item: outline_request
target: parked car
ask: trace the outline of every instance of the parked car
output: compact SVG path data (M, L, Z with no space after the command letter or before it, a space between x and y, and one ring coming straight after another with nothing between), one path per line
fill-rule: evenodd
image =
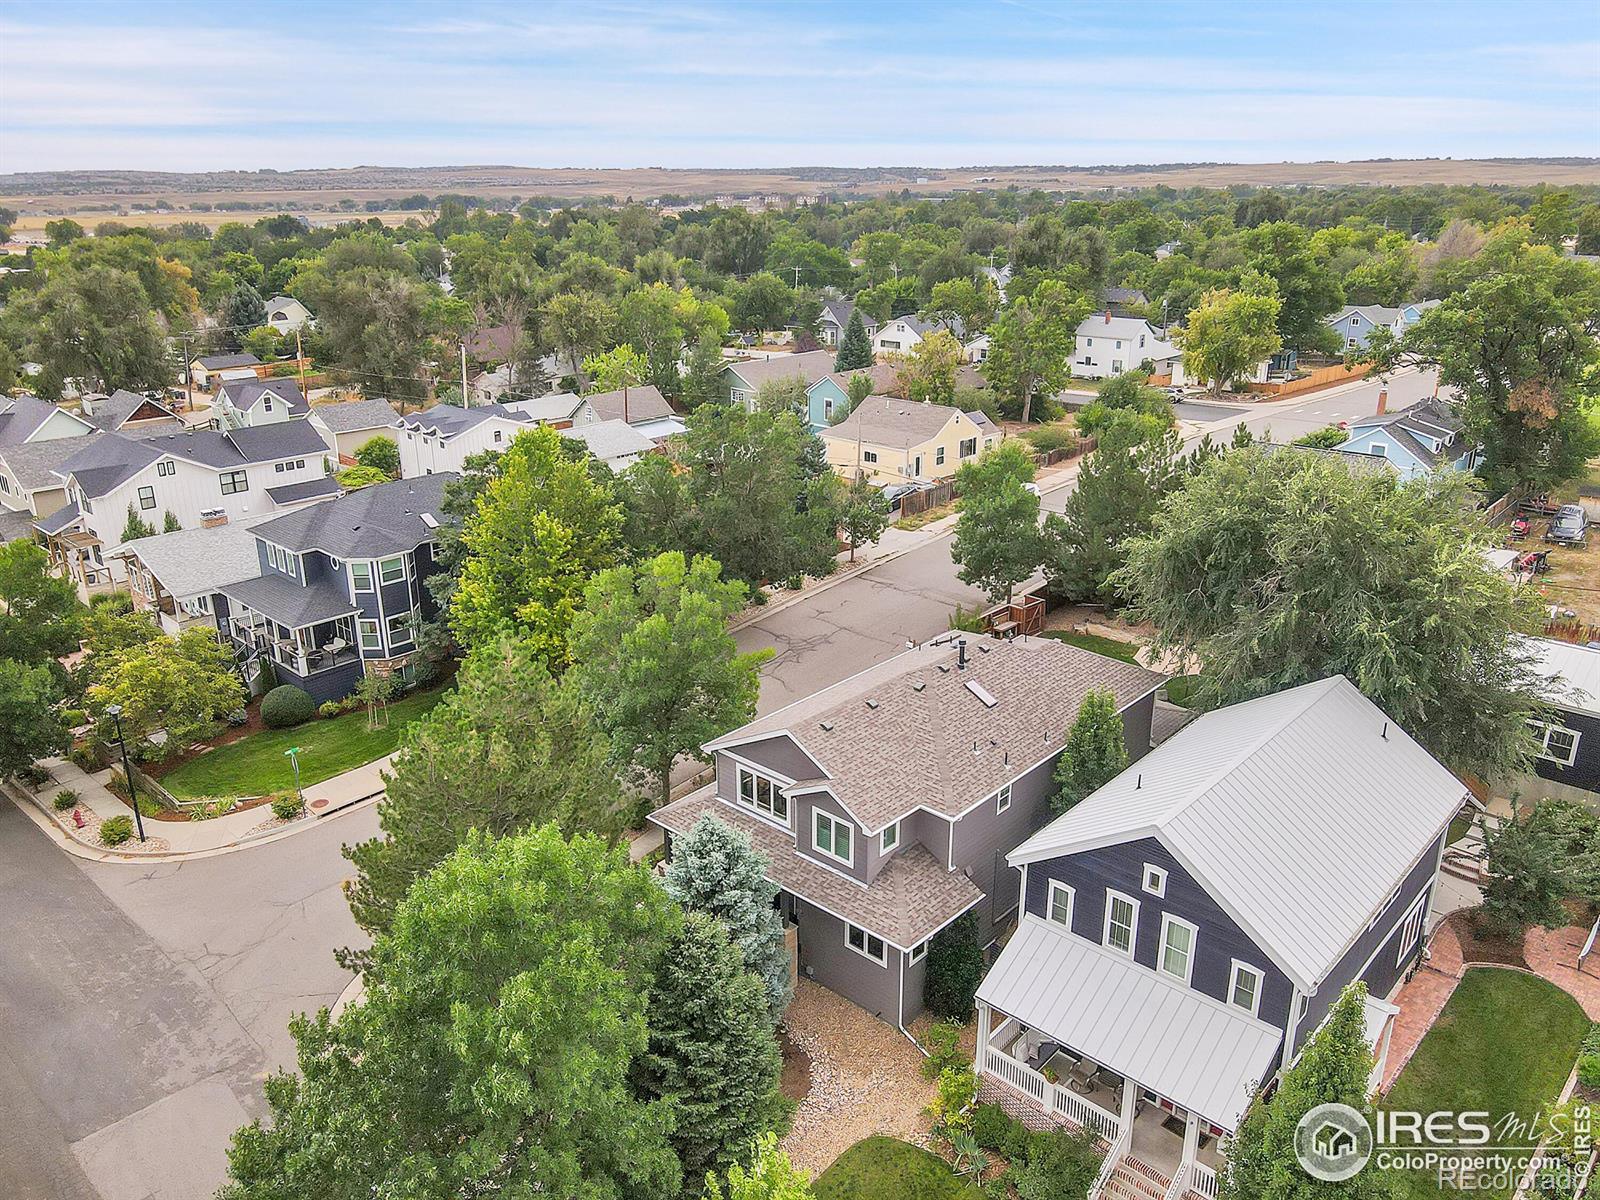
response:
M1032 482L1025 482L1023 485L1024 490L1035 497L1042 497L1042 492L1038 485Z
M1569 504L1561 506L1552 520L1545 536L1545 541L1566 545L1581 546L1585 543L1588 523L1585 510L1578 504Z

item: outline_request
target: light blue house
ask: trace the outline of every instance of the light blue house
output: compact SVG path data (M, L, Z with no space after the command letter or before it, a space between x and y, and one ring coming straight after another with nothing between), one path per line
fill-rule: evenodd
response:
M807 388L808 406L808 421L813 432L819 432L829 427L848 414L849 408L848 385L852 375L861 374L873 379L872 394L885 394L894 381L897 371L893 364L878 364L853 372L837 372L824 375Z
M1397 339L1428 310L1438 304L1439 300L1422 300L1395 307L1372 305L1348 305L1327 319L1326 324L1339 335L1343 349L1349 350L1365 348L1374 329L1381 326L1390 329Z
M1464 438L1464 422L1449 406L1435 398L1427 398L1397 412L1380 414L1351 423L1348 441L1336 448L1340 452L1385 458L1403 480L1445 471L1472 471L1478 463L1478 448Z

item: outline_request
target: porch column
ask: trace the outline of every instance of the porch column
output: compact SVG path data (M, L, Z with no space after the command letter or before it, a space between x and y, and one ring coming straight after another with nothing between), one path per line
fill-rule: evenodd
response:
M979 1001L977 1005L977 1040L975 1054L975 1074L981 1075L985 1069L988 1046L990 1037L991 1011L986 1003Z
M1195 1113L1191 1111L1187 1114L1184 1135L1182 1153L1180 1163L1180 1169L1197 1158L1200 1132L1200 1124L1199 1119Z
M1125 1075L1121 1105L1119 1131L1119 1137L1124 1140L1131 1139L1131 1133L1136 1112L1137 1096L1140 1085L1132 1078Z

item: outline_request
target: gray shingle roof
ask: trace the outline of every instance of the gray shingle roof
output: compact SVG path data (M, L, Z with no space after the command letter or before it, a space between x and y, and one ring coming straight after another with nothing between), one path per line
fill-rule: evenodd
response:
M835 383L848 394L850 379L856 375L866 375L872 382L874 394L885 394L893 386L898 374L898 365L888 362L874 363L871 367L843 372L830 372L826 377Z
M537 422L551 422L571 419L583 406L586 401L575 393L561 392L533 398L505 402L504 406L510 411L522 414L526 419Z
M128 436L138 436L156 429L178 429L183 425L174 412L164 404L141 394L118 388L111 395L92 401L93 411L85 414L86 418L100 430L117 432L123 424L142 408L148 407L153 411L141 420L161 418L161 426L148 426L141 430L126 431Z
M215 591L227 585L257 576L260 570L255 537L247 525L232 523L226 525L185 529L138 539L124 544L122 551L125 555L137 557L156 577L167 591L179 599Z
M604 420L596 423L560 430L562 438L582 442L594 457L603 462L627 456L648 453L654 449L654 442L622 420Z
M319 405L312 407L312 415L336 433L347 433L381 429L392 427L399 418L399 412L384 398L368 398L344 403Z
M266 540L295 551L320 550L339 558L374 558L409 551L437 536L435 527L423 520L422 514L428 514L437 522L442 522L441 507L444 484L458 477L455 473L439 473L372 486L271 519L253 528L255 533Z
M54 405L41 400L31 395L22 395L15 397L0 396L0 448L23 444L43 423L60 410ZM91 423L67 413L87 428Z
M357 606L331 584L321 583L304 586L282 575L271 573L226 584L216 588L231 600L239 602L291 629L315 624L359 611Z
M0 545L13 541L32 538L35 520L31 513L24 511L0 509Z
M646 384L627 389L626 394L621 390L591 394L585 397L601 421L624 420L630 425L672 416L673 409L655 386Z
M169 439L133 439L120 434L106 433L92 439L70 439L82 447L57 467L56 472L63 477L69 474L76 478L84 493L90 497L99 497L162 457L165 451L156 448L156 442Z
M754 359L732 362L724 368L734 372L743 380L748 388L755 389L768 381L784 379L797 375L803 377L808 388L821 378L832 373L836 356L832 350L817 350L795 354L775 354L763 359Z
M1459 434L1465 427L1464 420L1447 404L1430 396L1397 411L1360 419L1351 423L1352 430L1382 428L1431 468L1437 468L1453 447L1447 444L1442 450L1435 450L1425 438L1444 438L1452 434ZM1459 457L1462 449L1457 449L1453 457Z
M754 721L707 745L708 751L784 731L827 773L825 780L797 781L795 791L807 784L824 785L871 834L918 806L953 817L1060 749L1084 697L1092 690L1110 690L1122 709L1161 685L1165 676L1051 639L1026 637L1007 642L968 637L968 667L958 670L955 645L923 645ZM966 686L970 681L998 700L992 708Z
M522 424L529 424L529 418L498 403L464 409L451 404L438 404L422 412L398 417L398 425L403 429L428 433L450 439L494 417Z
M34 524L36 528L47 534L56 534L67 528L80 516L80 508L75 502L59 508L54 512L38 519Z
M322 477L265 489L275 504L288 505L315 498L336 496L342 491L336 477L326 475Z
M894 854L867 888L805 858L794 846L793 835L716 800L714 784L651 813L650 821L674 834L685 835L707 812L746 833L768 860L767 878L788 892L881 936L902 950L909 950L945 924L983 899L983 893L960 871L949 871L920 844Z
M208 371L224 370L242 367L260 365L260 359L252 353L238 353L206 356L201 357L197 360L202 368Z
M920 445L937 435L960 410L948 406L902 400L884 396L869 396L860 402L845 419L827 431L826 436L832 439L855 441L859 435L861 441L871 444L907 449Z
M268 380L236 380L223 383L219 396L241 411L246 411L254 407L268 392L286 404L291 414L302 415L308 411L309 404L293 379L272 379Z
M30 491L39 489L62 487L64 480L56 473L65 463L90 445L107 435L97 431L82 437L69 437L12 445L0 446L0 457L23 488Z

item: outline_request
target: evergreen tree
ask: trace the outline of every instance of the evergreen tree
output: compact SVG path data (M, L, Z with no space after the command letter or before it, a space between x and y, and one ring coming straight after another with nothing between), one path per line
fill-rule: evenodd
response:
M155 528L149 523L143 520L134 504L130 503L127 509L127 519L120 539L124 543L152 536L156 533Z
M985 971L983 951L977 940L977 916L969 910L934 935L927 950L924 1001L929 1010L939 1019L965 1023L970 1016L975 1002L976 991Z
M164 513L162 532L167 533L178 531L182 528L181 523L175 514L167 509Z
M669 1139L679 1156L686 1182L702 1180L708 1172L724 1172L736 1161L748 1161L754 1138L773 1129L783 1114L784 1103L778 1091L781 1059L761 980L746 968L723 923L706 913L691 912L663 954L648 1000L649 1047L636 1068L644 1096L669 1102L676 1122Z
M1058 815L1067 811L1120 773L1129 763L1124 736L1123 720L1117 711L1115 696L1108 691L1091 690L1082 701L1077 717L1068 732L1064 749L1056 764L1054 778L1058 789L1052 800L1053 811Z
M722 921L740 950L745 966L762 981L770 1021L775 1025L791 998L789 959L781 918L772 902L779 889L765 878L767 859L753 848L747 835L708 813L702 816L687 836L675 839L664 882L667 893L688 911L705 913Z
M853 309L840 342L835 361L835 371L840 372L863 369L873 366L874 357L870 340L867 336L859 308Z
M224 337L235 350L242 345L243 334L262 325L266 320L265 304L259 292L248 283L241 283L229 295L221 313Z

